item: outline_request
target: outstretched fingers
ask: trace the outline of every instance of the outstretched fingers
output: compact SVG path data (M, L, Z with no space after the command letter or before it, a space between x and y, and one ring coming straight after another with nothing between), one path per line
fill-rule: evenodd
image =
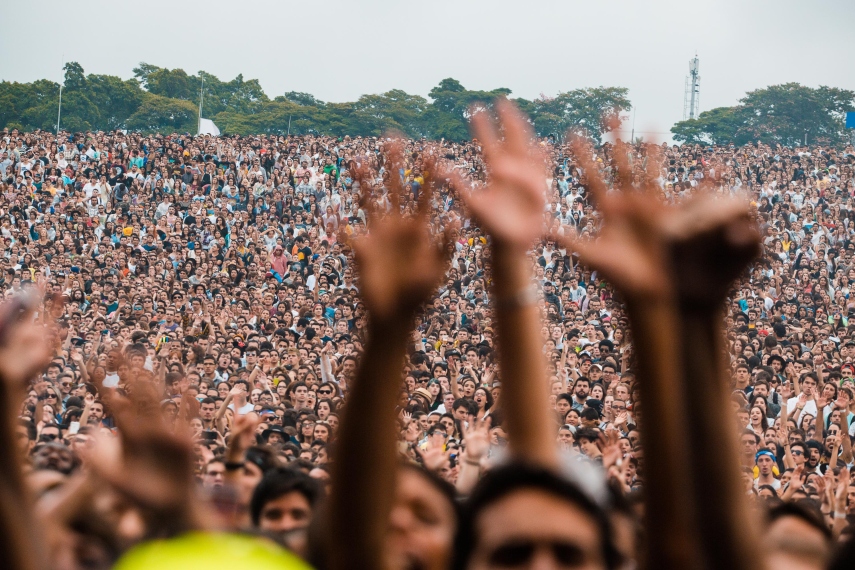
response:
M360 190L359 195L360 206L365 213L368 223L376 220L378 214L377 209L377 203L374 194L374 181L370 168L366 162L360 165L355 164L353 172L354 179L359 183Z
M386 183L388 195L392 210L393 215L400 215L401 209L401 200L404 190L404 186L401 177L401 170L403 166L403 145L400 139L394 138L387 153L386 165L387 177Z
M527 154L534 136L529 122L514 103L503 97L496 100L495 106L500 125L504 134L504 140L508 152L514 154L523 156Z
M571 148L576 160L581 167L587 183L586 186L601 212L606 216L609 204L608 187L600 176L596 166L590 156L591 152L591 148L578 137L571 142Z
M429 218L432 211L432 203L438 181L436 170L437 166L436 159L432 156L428 156L423 163L423 176L424 182L419 191L418 203L416 211L416 217L419 223L425 223Z
M472 132L481 145L481 149L485 162L492 163L500 151L500 139L498 131L492 119L486 111L478 111L472 115L470 123Z

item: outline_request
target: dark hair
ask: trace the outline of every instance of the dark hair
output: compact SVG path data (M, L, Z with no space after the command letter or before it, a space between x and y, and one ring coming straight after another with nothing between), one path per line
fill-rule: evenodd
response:
M827 541L831 540L831 531L825 523L822 514L816 501L805 499L788 502L783 502L769 509L767 513L767 525L771 525L776 521L781 518L789 516L795 517L819 531Z
M601 416L598 410L592 407L587 407L582 410L580 417L583 420L590 421L594 421L599 420Z
M261 513L267 503L292 492L297 492L304 496L312 508L324 497L323 487L316 480L301 471L284 467L278 467L266 472L254 491L250 503L250 512L253 525L258 526Z
M455 400L452 406L452 410L456 410L460 407L464 407L467 409L467 413L472 414L478 413L473 401L463 398L459 399Z
M485 509L509 495L521 490L529 489L542 491L580 509L594 521L599 531L602 554L607 568L614 568L618 559L618 554L612 543L610 526L605 512L601 509L575 485L552 471L545 468L524 463L510 463L491 471L478 483L462 513L455 543L455 559L453 567L456 570L465 570L479 540L476 528L478 518Z
M29 442L35 441L38 435L37 429L35 425L32 421L26 420L22 418L18 418L18 425L23 427L27 430L27 434Z
M599 431L589 428L578 428L575 433L575 439L577 443L582 439L586 439L592 442L597 442L599 439Z
M797 441L792 443L790 447L791 451L797 447L801 448L804 456L807 458L809 455L808 450L808 446L802 441Z

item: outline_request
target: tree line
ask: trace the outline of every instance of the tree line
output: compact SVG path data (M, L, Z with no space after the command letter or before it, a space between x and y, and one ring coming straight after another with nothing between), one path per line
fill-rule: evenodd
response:
M134 78L126 80L110 75L86 74L78 62L68 62L64 68L61 128L72 132L123 129L145 132L196 132L199 100L204 84L204 115L213 120L224 134L308 134L376 136L393 129L409 136L461 141L469 137L468 117L474 108L490 104L497 96L511 97L511 89L470 90L453 78L444 79L424 97L397 89L378 94L367 94L352 102L324 102L307 93L291 91L269 99L257 79L246 80L241 74L228 82L202 70L193 76L182 69L168 69L144 63L133 69ZM850 134L844 127L845 111L855 110L855 92L826 86L811 88L793 82L751 91L734 107L720 107L701 113L697 119L678 122L671 129L675 141L696 144L743 144L757 140L791 146L805 142L838 145L849 141ZM625 87L578 88L550 97L543 95L532 100L512 98L528 114L538 135L563 137L569 130L596 140L618 123L614 119L632 107ZM0 81L0 126L28 131L38 129L55 130L61 85L44 79L28 83Z
M736 106L716 108L700 113L697 119L678 122L671 128L675 141L702 144L730 144L741 145L759 140L764 143L776 143L786 146L797 146L805 144L842 145L851 141L851 130L845 129L845 112L855 110L855 91L823 86L813 88L790 82L748 92Z
M467 117L477 106L488 105L498 96L511 96L511 89L470 90L453 78L444 79L424 97L396 89L380 94L363 95L357 101L340 103L324 102L307 93L289 91L270 100L256 79L245 80L241 74L228 82L202 70L193 76L180 69L168 69L144 63L133 69L134 78L126 80L108 75L86 74L80 64L71 61L64 66L61 129L71 131L127 129L144 132L196 132L199 101L204 83L204 116L213 120L224 134L306 134L376 136L393 129L410 136L434 139L463 140L469 137ZM619 87L596 87L565 92L553 97L542 96L534 100L514 99L532 118L538 134L561 136L572 130L597 138L610 128L610 119L631 108L627 89ZM0 82L0 126L23 130L55 130L60 84L46 80L39 80L31 83Z

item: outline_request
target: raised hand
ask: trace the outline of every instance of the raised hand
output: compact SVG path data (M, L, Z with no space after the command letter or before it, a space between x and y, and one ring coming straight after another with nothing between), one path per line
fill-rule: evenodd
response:
M633 171L619 143L614 155L618 168L615 180L615 192L610 192L591 158L591 149L577 140L573 145L574 152L585 173L590 191L602 215L603 224L595 244L560 236L552 236L569 249L578 251L585 263L601 271L627 298L646 299L656 298L667 299L676 294L688 301L705 303L722 301L730 284L758 252L759 239L748 202L742 199L717 197L705 192L676 205L665 204L659 197L659 188L655 181L659 160L654 153L639 188L633 186Z
M480 462L486 455L490 447L490 436L489 431L490 423L488 419L480 420L476 420L469 422L468 426L464 425L463 429L464 435L463 440L465 444L465 453L466 459L476 462Z
M0 379L16 391L24 390L26 383L46 367L53 355L51 335L48 334L44 325L33 320L36 299L35 292L8 300L0 308L0 323L3 323L3 329L0 333Z
M366 166L356 173L363 193L362 197L369 216L369 233L354 240L353 245L359 267L363 299L373 319L384 321L402 316L407 318L426 300L442 280L447 267L447 246L450 242L450 227L443 236L430 235L429 226L432 198L436 188L436 164L430 157L425 164L425 184L421 189L414 215L408 216L401 213L401 204L406 190L398 173L403 164L401 142L394 142L387 155L388 194L392 210L385 214L379 211L372 189L371 174Z
M100 477L133 502L162 516L175 516L187 520L193 509L194 493L194 458L192 444L188 434L176 432L164 420L159 407L159 394L149 380L139 379L134 382L129 399L115 395L110 398L110 403L120 434L120 446L112 445L109 439L100 441L86 462Z
M846 507L847 495L850 479L850 471L848 467L844 466L840 470L837 476L837 479L834 496L834 502L835 512L844 512Z
M495 125L485 112L480 112L473 116L471 126L482 147L484 158L488 165L488 184L485 190L464 190L461 194L466 205L483 228L498 242L526 249L541 235L543 230L546 184L545 162L533 142L533 133L528 122L514 104L504 99L498 99L495 106L500 124ZM457 188L467 188L468 184L456 175L454 182ZM502 128L504 139L500 138L497 126Z

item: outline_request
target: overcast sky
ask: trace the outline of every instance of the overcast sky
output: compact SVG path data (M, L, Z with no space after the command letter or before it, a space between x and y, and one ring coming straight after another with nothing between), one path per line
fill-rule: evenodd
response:
M396 87L423 96L444 77L453 77L472 89L511 88L514 96L530 98L588 86L627 86L636 111L636 129L650 140L682 118L684 85L689 60L698 52L701 77L700 110L735 104L746 91L787 81L855 89L854 47L855 0L720 0L701 2L670 0L522 0L432 0L421 2L394 0L259 1L185 0L130 2L119 0L89 0L82 2L43 0L39 2L4 2L0 54L0 80L31 81L38 78L61 79L61 60L78 61L87 72L132 77L132 70L140 61L194 73L201 69L227 80L242 72L245 78L258 78L270 98L290 90L311 93L325 101L350 101L365 93L379 93Z

